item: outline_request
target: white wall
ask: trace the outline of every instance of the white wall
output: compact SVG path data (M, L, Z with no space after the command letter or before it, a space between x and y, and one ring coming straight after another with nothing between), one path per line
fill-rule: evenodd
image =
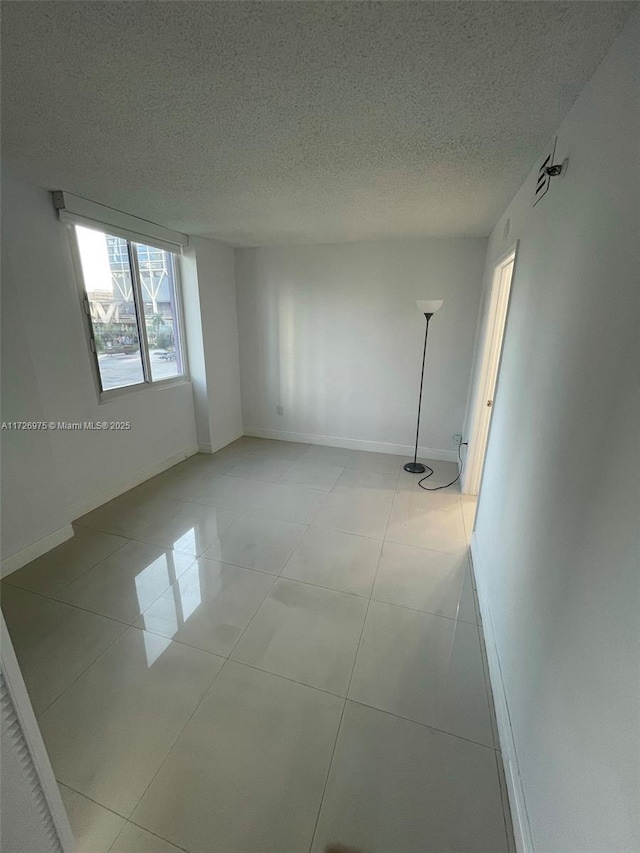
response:
M1 490L2 554L10 554L33 544L35 535L38 539L52 536L60 541L69 536L68 519L65 503L59 501L57 494L59 487L49 432L35 432L7 429L0 432L1 468ZM0 420L8 423L25 420L40 421L44 420L35 373L29 348L25 346L26 331L14 283L13 274L8 253L2 252L2 292L1 363L2 401L0 409ZM37 519L37 533L34 534L34 519Z
M185 330L185 342L189 366L189 372L193 390L194 414L197 444L200 451L211 452L211 438L210 411L207 387L207 376L202 325L202 319L196 253L191 244L184 252L179 261L180 277Z
M46 453L46 441L40 436L23 437L20 459L4 478L16 506L32 508L27 517L21 508L3 526L2 556L3 560L25 546L25 537L34 542L46 535L61 516L72 519L195 450L195 429L191 383L160 389L145 389L99 405L90 365L66 228L57 218L48 192L3 173L2 198L3 230L2 250L11 269L17 300L3 303L4 322L10 327L25 324L19 339L10 349L17 348L15 367L2 374L4 399L23 401L12 405L14 418L25 419L38 413L45 421L131 421L130 432L48 432L54 472L41 469L41 456ZM33 485L42 476L48 511L40 513L33 497ZM52 491L55 511L49 506ZM29 388L22 390L26 378Z
M516 238L520 242L475 533L474 558L488 644L501 668L502 686L494 669L495 690L506 697L514 744L502 743L519 773L534 853L631 853L640 849L640 804L638 606L639 600L638 475L639 397L638 372L639 268L638 117L640 18L636 14L559 128L556 160L568 159L567 175L552 180L550 192L532 209L535 175L533 171L498 223L488 245L486 281L496 260ZM507 218L511 221L509 238L502 237Z
M217 241L196 236L190 238L190 252L195 256L204 365L206 380L210 445L200 448L215 452L243 434L240 386L238 328L234 258L234 249Z
M444 306L431 322L420 445L428 453L455 460L452 435L462 430L480 296L486 241L481 239L436 239L374 242L236 250L236 267L244 432L312 440L316 437L335 439L338 444L402 453L413 446L425 318L415 308L416 299L444 298ZM284 406L284 415L277 415L277 405Z

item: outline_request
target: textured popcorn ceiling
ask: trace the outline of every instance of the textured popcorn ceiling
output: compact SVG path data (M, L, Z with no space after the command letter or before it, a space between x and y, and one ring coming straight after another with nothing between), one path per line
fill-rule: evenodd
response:
M634 4L618 2L70 2L10 2L2 4L2 151L13 170L50 188L59 188L187 232L216 237L237 245L325 242L390 237L486 235L622 27Z

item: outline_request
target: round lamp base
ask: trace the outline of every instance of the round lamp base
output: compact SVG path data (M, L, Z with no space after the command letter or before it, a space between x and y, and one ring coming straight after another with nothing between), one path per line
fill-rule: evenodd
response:
M420 463L414 462L408 462L403 466L404 470L410 473L417 474L426 472L425 466Z

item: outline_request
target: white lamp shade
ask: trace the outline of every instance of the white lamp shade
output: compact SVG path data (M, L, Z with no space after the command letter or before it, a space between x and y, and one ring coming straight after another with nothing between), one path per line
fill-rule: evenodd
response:
M416 304L420 312L426 314L434 314L440 309L443 304L443 300L418 300Z

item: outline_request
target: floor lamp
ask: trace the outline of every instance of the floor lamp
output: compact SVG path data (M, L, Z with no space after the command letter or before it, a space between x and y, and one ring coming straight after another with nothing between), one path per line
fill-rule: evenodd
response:
M403 469L407 472L417 474L426 472L425 466L417 462L417 458L421 411L426 354L429 323L432 317L442 306L444 300L419 301L416 303L419 311L424 314L426 321L423 353L418 408L416 435L414 456L414 460L405 464Z

